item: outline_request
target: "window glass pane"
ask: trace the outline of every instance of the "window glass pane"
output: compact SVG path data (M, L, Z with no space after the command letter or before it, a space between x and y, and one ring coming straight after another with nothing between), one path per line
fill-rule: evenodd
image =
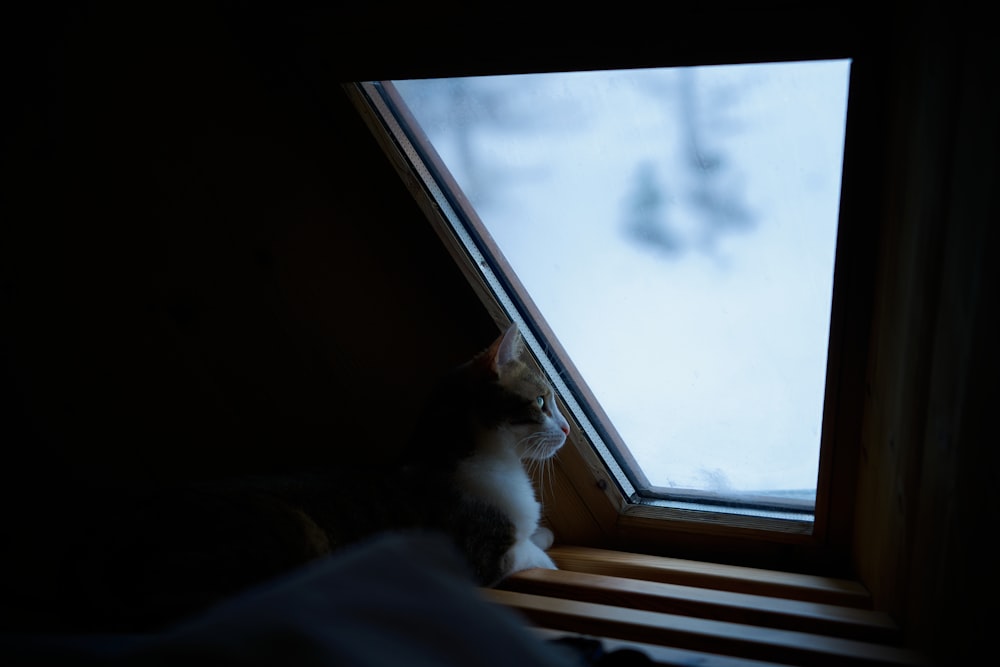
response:
M507 76L393 82L622 437L653 486L733 494L760 493L815 499L850 61L833 61Z

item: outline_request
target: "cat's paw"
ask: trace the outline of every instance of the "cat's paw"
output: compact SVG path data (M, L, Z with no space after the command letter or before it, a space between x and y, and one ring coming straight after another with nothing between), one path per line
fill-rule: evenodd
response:
M534 541L523 541L515 544L508 553L510 565L508 575L519 571L533 568L558 569L554 562Z
M531 535L530 540L541 549L544 551L549 549L554 542L554 534L548 527L539 526L534 533Z

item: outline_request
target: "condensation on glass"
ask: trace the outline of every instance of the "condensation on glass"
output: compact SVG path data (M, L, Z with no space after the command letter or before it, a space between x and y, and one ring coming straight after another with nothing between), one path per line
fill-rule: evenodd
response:
M786 498L812 507L816 494L850 60L396 81L396 89L618 431L648 485L668 498L670 490L736 498Z

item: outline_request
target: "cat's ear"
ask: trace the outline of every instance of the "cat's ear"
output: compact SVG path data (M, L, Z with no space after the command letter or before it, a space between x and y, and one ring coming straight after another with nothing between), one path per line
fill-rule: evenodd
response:
M495 373L501 367L520 356L523 342L516 322L512 322L505 331L494 341L489 350L488 356L491 368Z

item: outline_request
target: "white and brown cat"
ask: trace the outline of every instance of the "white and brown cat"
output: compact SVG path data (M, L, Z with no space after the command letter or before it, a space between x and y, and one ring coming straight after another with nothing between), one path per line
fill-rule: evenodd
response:
M523 344L517 326L512 324L488 349L458 369L439 386L433 400L436 407L428 412L432 421L416 431L414 444L419 452L445 444L454 469L451 483L461 502L471 506L486 505L489 517L481 519L470 513L467 518L470 522L491 521L509 525L509 545L498 563L474 563L481 582L491 584L514 572L535 567L555 569L554 563L544 551L552 543L552 534L546 529L539 529L540 506L524 463L549 461L563 445L569 430L568 422L560 412L551 386L523 357ZM435 424L449 424L448 443L441 443Z
M526 466L545 465L564 444L570 427L558 408L551 385L525 358L523 341L516 325L512 323L488 348L442 378L433 390L409 442L400 467L374 471L375 480L362 475L361 482L379 491L354 523L342 514L342 509L353 504L334 488L357 489L358 480L337 479L338 472L308 475L308 484L283 486L280 496L303 510L323 532L332 548L372 532L412 528L441 531L448 533L467 558L478 583L492 585L514 572L535 567L556 568L544 549L551 545L552 533L539 526L541 509Z

